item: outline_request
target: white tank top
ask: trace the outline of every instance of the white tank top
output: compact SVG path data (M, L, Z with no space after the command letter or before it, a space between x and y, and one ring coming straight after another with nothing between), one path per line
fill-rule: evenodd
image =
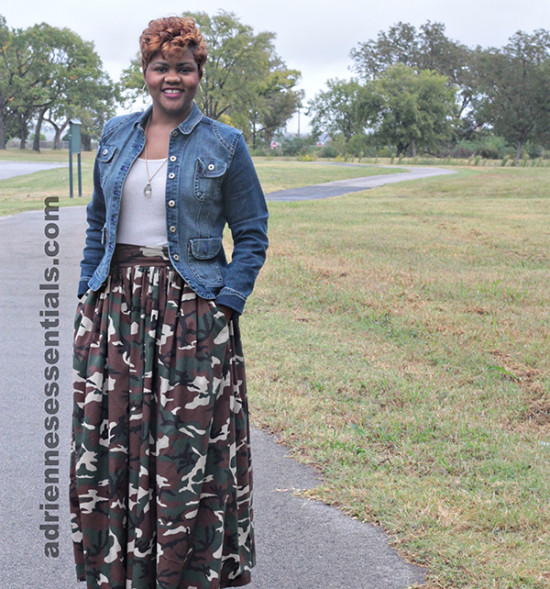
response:
M156 160L147 160L150 177L158 170L160 171L151 180L152 195L148 197L144 195L144 189L148 181L145 160L138 157L129 171L123 187L117 234L117 243L148 246L168 246L166 227L165 193L166 187L166 171L158 168L166 161L164 159Z

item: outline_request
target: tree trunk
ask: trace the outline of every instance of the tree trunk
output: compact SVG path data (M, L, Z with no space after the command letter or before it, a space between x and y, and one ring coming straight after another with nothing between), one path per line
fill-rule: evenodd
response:
M33 151L40 152L40 137L41 129L45 112L43 110L39 112L37 121L33 143Z
M3 111L1 109L0 111L0 149L5 151L6 147L6 122Z
M55 130L55 134L52 149L57 150L58 150L62 149L61 138L62 131L61 128L56 127Z
M523 142L519 140L517 142L516 148L515 163L517 164L521 158L522 154L523 144Z
M28 125L24 115L21 115L19 119L19 124L20 146L20 150L25 150L27 142L28 134Z
M252 122L252 148L255 149L256 149L256 126L255 122Z
M62 125L60 127L53 122L52 120L48 119L48 122L51 124L55 131L55 134L52 149L57 150L62 150L62 145L61 140L62 134L68 124L68 120Z

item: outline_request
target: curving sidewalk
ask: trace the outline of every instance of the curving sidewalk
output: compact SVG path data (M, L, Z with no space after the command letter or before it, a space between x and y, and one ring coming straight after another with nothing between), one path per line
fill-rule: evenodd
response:
M69 166L67 165L69 164L49 162L24 162L0 160L0 181L15 176L30 174L39 171Z
M321 199L374 188L389 184L441 175L455 174L456 171L433 167L405 166L381 166L386 168L405 169L409 172L371 176L341 180L320 184L277 191L270 193L266 195L267 200L280 201L296 201ZM351 164L340 164L345 166Z

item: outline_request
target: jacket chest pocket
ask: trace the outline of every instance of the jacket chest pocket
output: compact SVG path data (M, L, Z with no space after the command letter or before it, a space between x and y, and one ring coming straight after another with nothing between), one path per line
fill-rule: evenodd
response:
M195 165L194 178L194 195L199 201L213 199L219 196L222 180L227 169L227 164L219 160L204 158L198 158Z

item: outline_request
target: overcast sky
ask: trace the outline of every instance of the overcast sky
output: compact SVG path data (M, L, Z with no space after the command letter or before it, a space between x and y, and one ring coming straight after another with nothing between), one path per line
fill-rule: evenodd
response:
M187 11L203 11L213 14L222 9L234 12L242 23L253 26L255 32L268 31L276 33L276 50L288 66L302 71L301 87L306 91L306 100L312 98L321 89L328 78L346 78L350 76L350 50L360 42L376 37L378 32L400 21L411 23L417 27L428 20L445 23L448 37L470 46L503 46L511 35L519 30L530 32L538 28L550 29L550 0L464 0L451 2L447 0L311 0L211 0L176 2L168 0L143 1L139 0L3 0L0 10L10 27L24 28L44 21L53 26L70 28L86 40L93 41L106 69L115 81L137 52L139 36L149 20L162 16L179 15ZM288 130L295 130L295 120Z

